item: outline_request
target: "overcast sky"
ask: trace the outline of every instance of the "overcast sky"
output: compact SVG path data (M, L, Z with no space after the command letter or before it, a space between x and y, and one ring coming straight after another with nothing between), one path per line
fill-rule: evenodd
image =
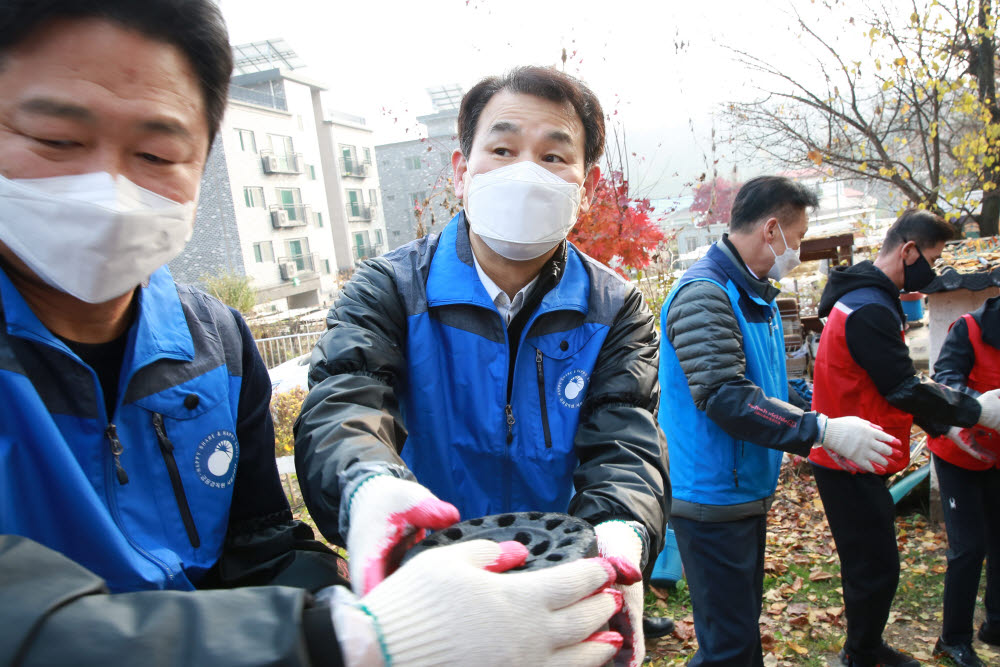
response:
M283 36L307 65L302 74L328 84L327 107L365 116L376 132L376 144L410 138L419 132L415 116L433 111L426 88L455 83L467 89L484 76L523 64L558 65L563 48L571 56L565 70L584 79L595 91L613 120L622 124L631 150L637 154L631 165L632 184L642 195L676 196L705 169L711 154L710 130L714 125L721 140L727 135L719 111L726 101L753 97L758 80L736 63L730 48L748 51L805 77L812 48L794 28L793 8L821 26L828 38L846 51L862 55L866 47L859 27L846 23L858 3L838 1L829 10L824 2L755 0L386 0L220 0L234 44ZM732 169L731 149L723 144L716 149L725 173ZM742 177L759 173L763 167L750 161L738 165Z

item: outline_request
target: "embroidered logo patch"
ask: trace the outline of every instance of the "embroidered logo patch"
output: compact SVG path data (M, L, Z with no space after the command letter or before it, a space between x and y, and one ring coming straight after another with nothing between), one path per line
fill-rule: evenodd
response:
M585 391L589 377L586 371L579 369L575 369L566 372L559 379L557 386L557 395L560 403L565 407L575 409L581 406L585 396Z
M210 434L199 443L195 456L195 468L200 479L208 486L221 489L227 487L234 481L239 454L239 446L235 435L228 431L219 430Z

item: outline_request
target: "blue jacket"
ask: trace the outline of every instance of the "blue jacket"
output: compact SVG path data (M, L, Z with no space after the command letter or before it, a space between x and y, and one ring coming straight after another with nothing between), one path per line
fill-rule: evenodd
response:
M688 356L678 356L674 341L665 333L661 340L660 382L662 390L659 419L669 441L675 515L704 520L726 520L765 512L776 487L783 450L757 444L769 436L764 426L797 429L803 412L783 403L788 400L783 331L779 313L774 301L777 291L770 288L765 299L750 283L745 268L717 243L685 273L666 301L661 312L662 331L668 332L668 317L682 288L702 281L715 286L714 294L725 295L728 303L719 308L734 318L742 348L740 356L745 368L737 383L752 392L740 395L740 404L722 408L739 423L717 423L705 408L697 406L692 394L691 379L682 367ZM691 319L702 328L696 354L709 355L713 344L708 315ZM692 309L712 312L707 303L690 302Z
M0 280L0 532L25 536L56 550L104 578L113 592L153 589L190 590L200 585L221 557L227 532L236 525L258 524L248 532L292 521L275 469L267 377L243 319L216 300L193 289L176 286L166 268L158 270L138 295L137 317L128 332L115 411L108 416L97 374L41 323L2 270ZM234 485L243 489L234 510Z
M657 553L669 494L662 435L656 425L656 334L640 293L607 269L566 243L544 268L524 308L507 328L474 269L465 216L460 213L439 236L423 238L361 267L327 317L331 328L317 346L310 375L311 389L297 427L296 458L305 498L320 529L332 539L341 539L339 495L366 471L391 469L401 476L413 476L468 519L502 512L536 510L570 512L593 522L611 518L634 520L647 528Z

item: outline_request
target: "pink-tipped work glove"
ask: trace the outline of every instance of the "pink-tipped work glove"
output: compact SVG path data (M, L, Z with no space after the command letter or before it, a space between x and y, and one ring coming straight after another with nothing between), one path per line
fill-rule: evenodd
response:
M862 472L885 474L890 458L894 460L899 456L892 446L901 447L900 441L887 433L880 427L861 418L853 416L831 418L821 415L821 436L815 445L824 447L831 458L842 468L853 473Z
M525 665L597 667L606 663L620 649L622 638L617 632L600 630L622 606L622 596L611 584L635 576L636 572L620 572L612 562L602 558L585 559L532 572L498 574L524 563L529 552L521 543L478 540L427 550L413 558L360 601L342 588L333 599L332 612L339 643L350 648L343 652L347 667L387 665L450 665L503 666Z
M615 584L615 588L621 592L623 597L623 605L621 610L613 616L609 624L610 630L618 632L623 637L623 646L614 659L615 667L637 667L642 664L645 654L645 648L642 621L644 593L640 573L635 581ZM642 542L636 530L623 521L606 521L595 526L598 548L601 556L619 564L624 563L639 573L642 555Z
M991 451L978 442L973 429L969 428L952 427L947 433L947 437L951 440L962 450L977 460L994 465L997 463L998 459L997 453Z
M439 499L422 485L387 475L374 475L366 480L354 491L349 504L350 525L347 543L352 588L357 595L364 595L371 591L397 568L405 552L414 544L424 538L428 529L439 530L448 527L459 520L459 512L454 506Z

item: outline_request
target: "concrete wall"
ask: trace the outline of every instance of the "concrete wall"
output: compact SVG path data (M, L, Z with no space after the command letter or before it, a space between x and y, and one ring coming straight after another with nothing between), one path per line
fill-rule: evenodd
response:
M458 147L458 140L450 136L434 138L423 141L417 140L377 146L378 168L382 191L385 225L387 232L389 249L394 249L416 238L416 218L411 198L414 193L423 193L427 196L446 187L448 179L452 177L451 155ZM424 213L424 223L429 232L439 232L451 217L446 207L440 205L441 198L435 198L429 211ZM419 169L412 169L413 161L419 161ZM434 219L434 227L429 227L432 214Z
M200 285L202 277L227 273L241 275L245 274L245 266L234 209L227 165L226 149L221 134L216 137L206 162L200 185L200 194L193 234L183 252L168 265L176 282Z

